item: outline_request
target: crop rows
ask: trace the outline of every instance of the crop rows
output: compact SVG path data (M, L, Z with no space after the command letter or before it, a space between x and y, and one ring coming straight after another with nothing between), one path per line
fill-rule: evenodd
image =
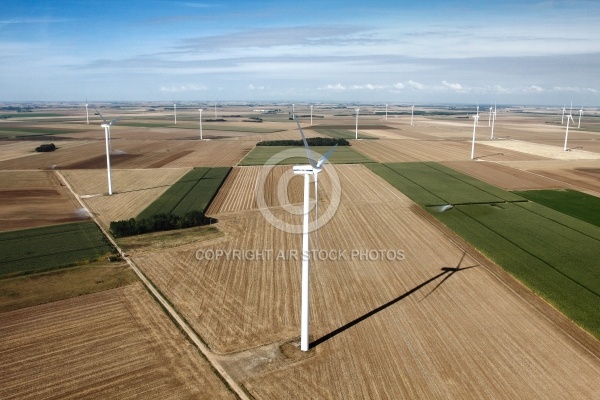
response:
M14 275L52 269L96 258L115 251L95 224L90 221L81 222L38 228L8 232L0 234L0 250L3 261L0 270L0 276Z
M575 190L536 190L516 192L517 194L530 200L581 220L595 225L600 227L600 215L597 211L600 207L600 198L576 191Z
M248 166L267 165L272 157L283 151L290 149L296 149L298 152L297 156L287 158L278 163L281 165L304 164L308 164L308 162L305 151L302 147L270 146L260 146L255 148L238 164L244 166ZM345 164L368 163L373 161L349 147L337 147L330 157L328 161L333 164ZM310 149L315 153L313 157L318 158L330 150L330 147L315 146Z
M173 213L181 216L190 211L199 211L204 212L224 181L231 168L229 167L218 167L212 168L204 167L193 169L185 175L138 215L137 219L145 219L157 214L168 214Z
M597 311L600 307L600 276L597 251L600 246L600 229L594 226L535 203L523 202L519 196L502 190L436 164L423 164L409 163L368 166L374 171L416 202L422 205L432 205L440 198L447 204L456 204L454 210L432 214L437 218L540 295L548 300L568 316L596 336L600 336L600 321L597 317Z
M439 164L435 163L389 163L381 165L373 164L367 165L371 170L381 176L416 202L422 205L463 204L488 203L511 201L525 201L522 197L505 191Z

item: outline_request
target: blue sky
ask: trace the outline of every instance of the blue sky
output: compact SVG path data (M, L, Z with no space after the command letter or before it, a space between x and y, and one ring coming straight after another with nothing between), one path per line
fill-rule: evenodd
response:
M117 1L81 0L23 1L3 0L0 10L0 101L171 101L335 101L365 103L459 102L563 105L572 101L578 106L597 107L600 102L600 0L550 1L465 1L259 1Z

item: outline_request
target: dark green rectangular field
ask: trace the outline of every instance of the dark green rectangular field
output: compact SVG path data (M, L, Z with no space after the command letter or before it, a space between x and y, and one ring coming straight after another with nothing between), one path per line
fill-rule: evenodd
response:
M319 134L326 135L338 139L345 139L349 140L352 139L356 139L356 131L352 131L347 129L321 127L313 129ZM359 129L358 135L358 139L376 139L378 138L365 134L361 133Z
M548 196L553 200L562 199L554 209L526 200L517 194L505 191L435 163L396 163L392 164L368 164L369 168L423 207L443 223L574 321L600 339L600 227L566 214L567 210L580 217L597 212L596 199L583 199L575 193ZM443 212L439 206L451 203L454 207ZM539 193L540 198L544 197L544 193Z
M293 165L308 164L308 160L306 150L302 147L274 146L256 146L238 165L245 166L276 165ZM359 153L348 146L338 146L329 158L328 162L335 164L346 164L371 163L374 161ZM318 159L329 151L331 147L315 146L310 149L315 153L314 158Z
M191 211L200 211L204 213L210 203L220 188L232 167L202 167L193 169L181 178L165 192L138 215L136 219L140 220L150 218L154 215L161 214L175 214L181 216Z
M515 191L514 193L537 203L584 221L600 227L600 198L574 190L566 189L561 190L545 190Z
M102 256L114 253L114 249L93 221L85 221L72 223L0 233L0 252L2 259L0 266L0 277L20 275L50 270L96 259Z

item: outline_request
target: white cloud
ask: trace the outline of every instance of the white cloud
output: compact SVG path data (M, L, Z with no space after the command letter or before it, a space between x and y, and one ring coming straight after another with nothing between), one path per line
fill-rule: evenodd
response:
M525 89L526 92L535 93L539 93L544 91L545 90L541 87L536 85L532 85Z
M265 87L263 86L256 86L253 84L249 84L248 87L249 90L257 90L261 91L265 89Z
M367 84L365 85L354 85L353 84L352 89L359 90L378 90L386 88L384 87L386 86L378 85Z
M179 93L180 92L195 92L200 91L207 90L207 87L202 85L190 84L191 85L169 86L171 87L162 86L160 89L161 92Z
M319 90L335 90L337 91L346 90L346 87L339 83L335 84L337 85L333 85L329 84L323 87L320 87Z
M445 80L441 82L443 83L443 85L453 90L461 90L463 89L461 84L457 83L450 83Z
M398 82L392 85L394 89L401 90L405 88L405 85L403 83L399 82Z
M425 87L425 85L421 84L421 83L410 80L407 82L408 86L412 87L414 89L419 90L423 90Z

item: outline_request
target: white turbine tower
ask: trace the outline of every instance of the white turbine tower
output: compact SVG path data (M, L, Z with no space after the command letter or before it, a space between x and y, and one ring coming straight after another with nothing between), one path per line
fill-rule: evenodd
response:
M313 124L313 105L310 105L311 114L310 125L311 127Z
M86 110L86 124L89 124L89 116L88 105L87 103L85 104Z
M477 105L477 109L476 113L477 117L477 123L478 125L479 113L479 105Z
M574 124L574 121L572 117L572 110L571 110L567 116L567 121L565 138L564 147L563 151L567 151L567 143L568 139L569 123L572 120ZM572 106L570 107L572 108Z
M494 105L494 110L492 114L491 134L491 138L493 141L494 137L494 128L496 117L496 105ZM490 112L492 108L490 106Z
M492 108L490 105L489 111L488 126L489 127L491 127L491 120L492 112Z
M471 159L474 159L475 137L476 139L476 128L478 124L479 115L476 115L472 118L474 118L474 122L472 140Z
M413 126L413 121L414 109L414 105L412 105L411 110L411 126Z
M563 106L562 112L561 125L564 124L565 108L565 106Z
M581 119L583 113L583 109L582 108L579 110L579 114L578 127L576 128L580 129L580 125Z
M176 108L176 104L173 104L174 110L174 123L176 126L177 122L177 117Z
M385 118L386 122L388 118L388 104L386 104Z
M120 117L107 122L98 110L96 108L96 111L100 116L105 123L100 126L104 128L105 132L106 149L107 165L108 187L108 191L109 195L113 195L112 188L111 172L110 165L110 126L114 123L120 119Z
M360 108L356 108L356 123L355 134L355 138L358 139L358 119Z
M199 122L200 136L200 140L203 140L202 121L202 113L203 109L199 109Z
M292 119L295 120L295 104L292 104Z
M309 263L310 259L309 242L309 216L310 194L310 176L312 175L314 180L315 194L315 231L318 230L318 173L321 172L323 165L335 149L337 145L332 148L315 163L311 151L298 121L296 120L307 154L309 165L293 166L293 173L297 175L304 175L304 193L303 216L302 255L302 273L301 304L301 338L300 347L302 351L309 351Z

